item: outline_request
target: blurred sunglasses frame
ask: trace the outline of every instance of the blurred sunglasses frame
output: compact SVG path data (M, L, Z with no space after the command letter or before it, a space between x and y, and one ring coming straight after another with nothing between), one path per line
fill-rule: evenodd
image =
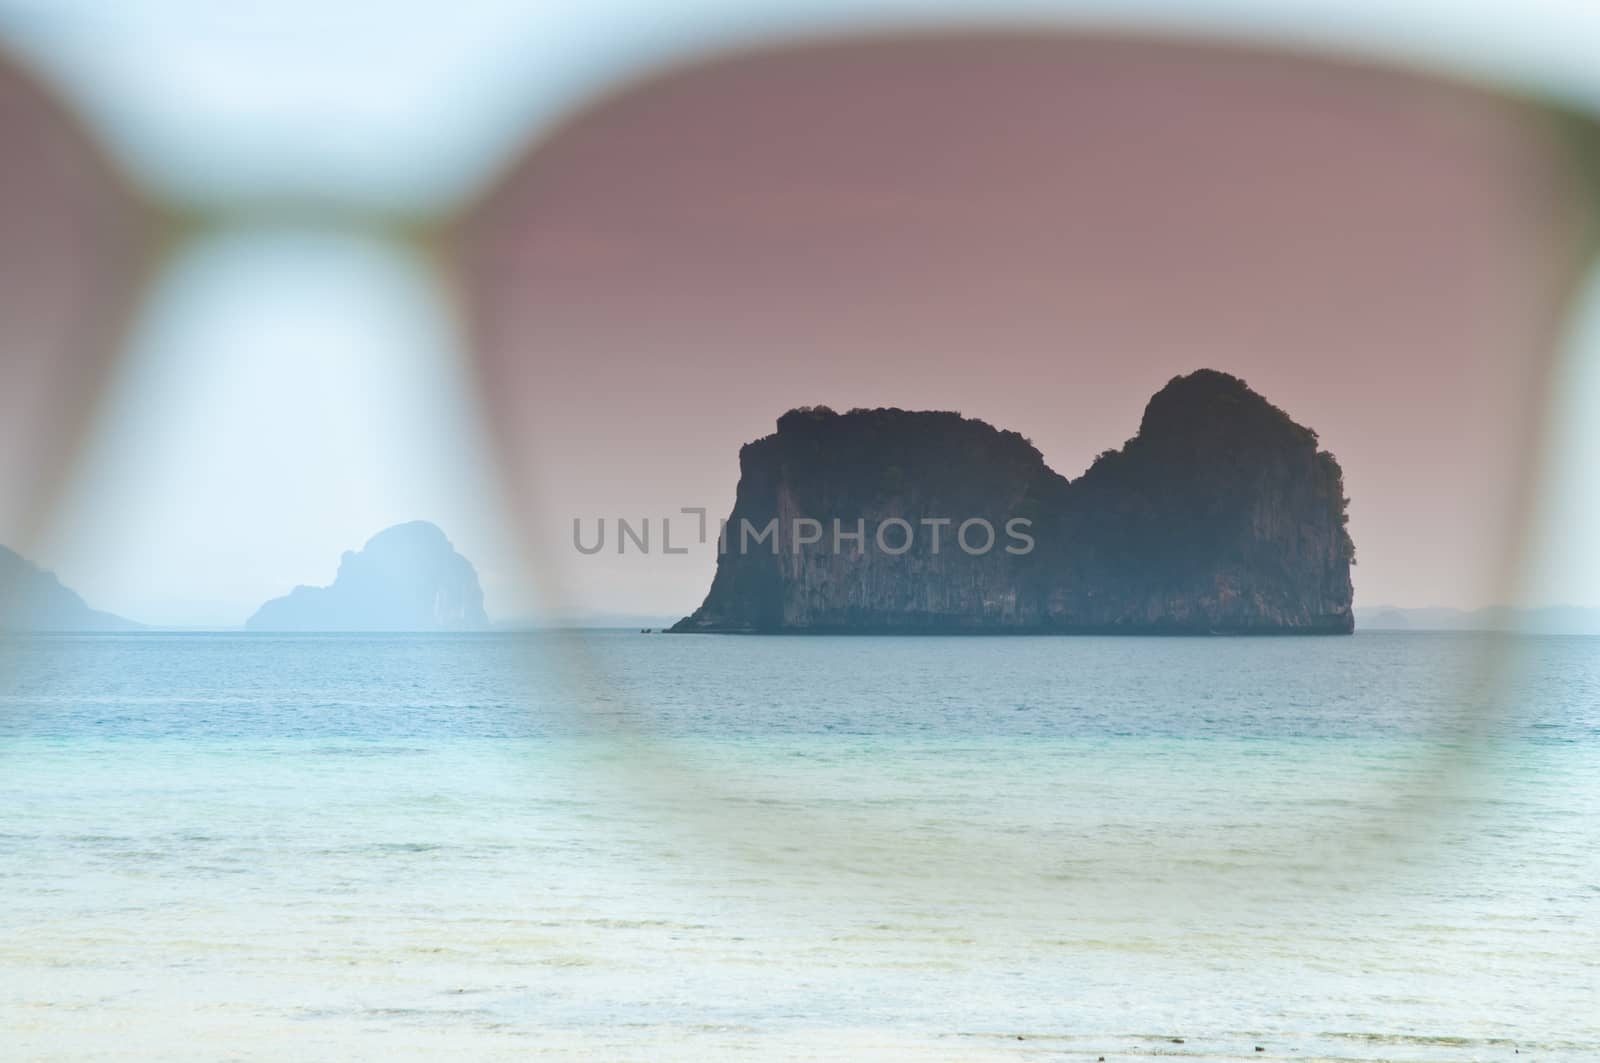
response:
M463 277L464 234L482 223L512 173L538 166L540 148L564 129L583 122L590 109L619 94L647 91L653 80L726 58L731 53L717 50L671 67L630 72L571 110L551 128L533 131L528 148L479 194L450 208L413 212L367 208L351 203L294 200L202 205L165 202L133 187L66 113L35 87L36 105L51 112L50 120L82 144L87 159L101 169L117 214L129 219L125 236L110 247L106 262L120 278L97 288L93 329L77 328L54 356L75 362L62 398L54 405L42 397L52 435L45 452L35 454L41 470L33 496L23 500L23 540L39 527L54 492L70 469L73 446L95 414L100 387L154 281L185 246L210 233L243 226L278 224L361 232L406 249L432 268L472 352L478 309L471 284ZM1213 39L1077 30L1067 25L1041 27L1036 39L1081 42L1108 41L1213 50L1414 78L1420 83L1489 97L1556 131L1587 204L1582 233L1574 234L1575 260L1566 271L1567 289L1552 295L1556 304L1570 309L1575 292L1600 259L1600 116L1538 94L1379 61L1346 52L1314 52ZM932 39L958 42L1016 32L1010 27L966 26L951 30L842 35L837 41L866 43ZM685 772L660 755L647 758L649 774L669 793L716 795L703 777ZM787 47L806 48L838 42L810 37L770 38L751 54L781 53ZM1544 378L1565 324L1565 314L1537 356L1546 360L1531 370ZM1524 510L1538 497L1536 455L1528 455ZM1441 778L1456 776L1470 759L1457 750L1441 766ZM1442 805L1448 786L1429 792L1429 807ZM770 825L779 837L795 824ZM573 659L583 668L581 647L572 646ZM1467 732L1476 733L1475 721L1468 721Z
M476 303L470 284L463 282L463 234L479 223L513 174L537 163L542 146L612 97L640 92L679 73L740 56L759 56L834 45L1011 39L1067 44L1141 45L1347 70L1414 80L1419 86L1475 94L1525 112L1526 120L1554 128L1591 206L1567 291L1555 297L1569 309L1578 286L1600 258L1600 115L1523 86L1489 83L1449 69L1421 68L1349 48L1311 48L1252 37L1247 43L1217 32L1189 37L1156 29L1122 30L1101 23L1080 27L1067 20L1048 20L1021 29L1013 21L977 19L950 27L876 25L869 31L825 35L796 31L771 33L739 48L714 47L673 60L613 70L604 82L525 137L526 149L513 155L479 191L456 204L417 210L365 205L344 200L296 197L217 203L188 203L165 199L137 185L74 116L16 62L0 52L0 91L31 96L24 104L77 144L84 165L95 170L116 225L103 229L102 267L111 271L97 278L96 291L79 305L87 311L49 357L59 363L76 363L62 374L70 384L53 404L42 395L50 438L29 455L38 467L29 497L5 500L24 517L5 530L24 544L36 533L72 463L73 447L94 415L105 378L154 285L181 250L211 233L252 226L286 225L303 229L359 232L406 250L431 267L465 337L467 350L474 350ZM1540 353L1553 356L1567 313ZM0 474L0 490L10 486Z

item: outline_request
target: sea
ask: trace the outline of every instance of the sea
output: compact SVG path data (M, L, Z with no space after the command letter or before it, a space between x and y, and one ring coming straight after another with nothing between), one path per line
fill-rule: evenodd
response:
M1014 1060L1591 1061L1600 1059L1600 638L1405 632L1319 638L779 637L647 635L636 630L444 636L179 634L7 637L0 648L0 1060Z

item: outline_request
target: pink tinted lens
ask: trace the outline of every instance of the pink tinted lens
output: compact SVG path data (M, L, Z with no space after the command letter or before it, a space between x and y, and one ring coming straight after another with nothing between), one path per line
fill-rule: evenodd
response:
M19 547L36 531L48 499L64 475L73 444L101 386L117 328L128 308L134 272L134 224L128 196L116 184L105 162L63 112L23 73L0 58L0 263L0 542Z
M819 45L723 58L673 72L600 102L533 147L475 214L461 261L484 381L512 486L543 569L591 608L622 601L699 602L710 563L578 556L571 545L572 520L708 507L713 521L732 508L740 445L770 433L781 412L802 404L956 410L1030 437L1053 468L1071 478L1136 432L1145 403L1170 377L1206 366L1235 374L1319 435L1343 466L1357 551L1357 604L1498 601L1522 514L1546 361L1581 252L1574 237L1586 208L1558 128L1532 109L1477 90L1365 67L1172 42L956 36Z

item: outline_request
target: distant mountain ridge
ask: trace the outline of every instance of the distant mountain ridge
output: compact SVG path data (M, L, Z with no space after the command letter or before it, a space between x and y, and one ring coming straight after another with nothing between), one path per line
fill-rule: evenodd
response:
M451 631L486 629L490 624L483 608L483 594L474 566L456 550L440 528L423 520L393 526L372 537L360 551L346 551L333 583L326 587L297 586L289 595L265 602L245 624L248 631Z
M63 585L53 573L39 567L7 547L0 546L0 631L69 632L108 632L141 630L143 625L119 616L90 608L80 595Z
M1443 607L1407 608L1385 605L1355 609L1358 630L1377 631L1493 631L1538 634L1600 634L1600 609L1569 606L1523 608L1506 606L1492 606L1469 610Z

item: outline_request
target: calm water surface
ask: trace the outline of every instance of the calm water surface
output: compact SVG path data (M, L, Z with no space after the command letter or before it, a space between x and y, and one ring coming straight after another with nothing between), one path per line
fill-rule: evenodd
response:
M736 638L595 634L437 637L162 635L17 638L0 643L0 1059L1005 1059L1592 1060L1600 1058L1600 639L1394 634L1311 640Z

